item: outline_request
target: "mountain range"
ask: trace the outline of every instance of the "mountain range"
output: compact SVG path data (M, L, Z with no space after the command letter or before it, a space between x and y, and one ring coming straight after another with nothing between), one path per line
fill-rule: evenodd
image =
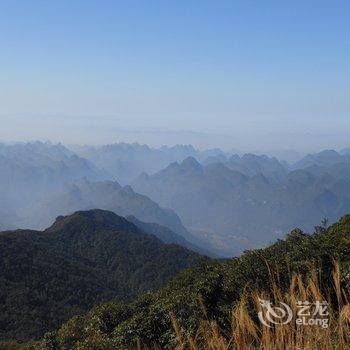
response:
M148 227L141 222L137 222L143 229L139 228L131 222L111 212L99 210L77 212L69 216L60 216L52 226L43 231L22 230L10 231L0 233L0 341L11 337L20 340L41 337L46 330L54 329L70 317L87 311L93 306L102 302L114 299L123 300L131 300L140 294L160 287L181 270L197 263L202 259L200 255L174 244L165 244L152 233L146 231ZM162 237L162 229L158 227L158 234ZM163 235L169 235L168 230Z
M108 173L111 178L124 185L128 184L143 172L154 173L165 167L170 163L176 161L181 161L190 156L195 157L200 160L204 160L208 157L221 155L224 156L228 154L219 149L213 149L201 151L196 149L190 145L177 145L172 147L164 146L157 148L152 148L147 145L141 145L137 143L130 144L124 143L117 143L103 146L71 146L78 156L83 157Z
M132 185L135 190L146 195L161 205L175 210L191 232L205 238L212 243L212 247L227 255L240 250L267 244L297 226L310 232L316 224L327 218L333 222L350 211L350 177L346 171L333 174L332 170L341 166L343 169L350 166L349 157L337 155L325 159L322 154L312 157L312 163L306 159L298 166L306 166L295 170L287 171L276 165L277 161L260 157L258 163L275 164L269 168L271 173L253 172L233 169L226 163L212 163L204 166L191 156L180 163L173 163L154 175L142 174ZM322 167L323 171L317 172L311 170L315 167ZM341 164L333 159L340 158ZM283 170L278 173L276 169Z
M57 215L67 215L76 211L99 208L109 210L123 216L131 215L144 222L165 226L191 244L197 246L199 250L219 256L230 256L241 253L245 249L264 245L283 235L297 225L308 232L326 217L331 223L350 211L349 189L350 173L350 156L346 149L341 151L328 150L306 156L294 164L264 155L248 154L239 155L217 149L209 150L198 150L190 146L180 146L155 148L137 144L116 144L101 146L75 146L67 147L61 144L35 142L31 143L0 144L0 224L2 229L26 228L43 229L51 224Z
M337 283L345 298L349 299L349 288L350 216L345 216L340 221L328 228L324 227L313 234L307 234L298 229L293 230L285 238L264 249L248 251L238 258L233 258L221 261L203 261L181 272L157 291L141 295L131 303L116 300L95 307L85 315L72 318L58 329L47 333L42 340L25 348L32 350L96 349L103 350L117 349L124 350L145 348L172 349L178 348L185 337L191 336L196 342L207 336L205 332L216 334L221 331L218 345L211 348L229 348L228 346L222 347L223 340L231 337L231 321L243 317L249 328L244 328L249 335L246 348L251 348L250 344L255 337L256 328L250 318L244 318L250 311L256 317L251 303L255 304L255 299L251 301L244 297L247 291L256 291L258 296L273 296L277 287L281 300L285 300L290 290L300 290L303 295L307 293L303 287L311 277L317 276L317 285L309 283L310 294L318 291L317 298L321 298L328 293L327 310L335 310L340 307L339 296L331 287L331 283ZM321 349L323 345L316 341L312 348ZM345 311L341 313L342 320L348 320ZM325 334L332 338L333 328ZM338 268L333 272L334 262ZM16 349L25 349L19 345ZM203 350L210 347L198 347ZM206 328L209 323L213 328ZM241 332L241 327L235 331ZM320 328L314 328L315 333ZM336 349L338 343L334 342Z
M225 165L232 170L239 172L246 175L251 176L261 174L273 180L280 180L284 178L287 174L289 169L289 163L279 161L276 157L269 157L265 155L257 155L248 153L241 156L236 154L226 157L222 155L210 157L205 160L202 164L204 165L211 164L220 163Z
M188 334L198 327L204 305L207 318L216 320L223 329L232 307L246 285L255 285L263 290L271 283L267 265L277 264L283 287L288 282L283 278L293 271L308 273L310 264L316 264L330 279L332 262L335 258L343 263L341 272L346 280L349 251L349 215L327 229L326 217L331 224L350 211L350 153L346 150L339 151L329 150L309 155L293 164L265 155L248 154L238 155L217 150L199 151L189 146L166 147L154 149L147 146L119 144L95 147L68 148L60 144L35 142L9 145L0 144L0 247L0 340L15 339L20 341L40 338L49 331L32 349L130 349L138 336L147 347L156 344L171 348L175 338L168 312L174 312ZM235 257L216 261L206 256ZM250 250L277 241L272 247ZM308 235L319 222L314 235ZM20 349L11 345L5 349Z

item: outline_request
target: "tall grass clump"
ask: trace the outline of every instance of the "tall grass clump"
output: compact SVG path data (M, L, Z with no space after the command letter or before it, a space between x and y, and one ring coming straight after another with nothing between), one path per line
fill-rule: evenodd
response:
M292 275L288 291L282 291L278 284L278 279L271 276L271 287L269 291L250 290L246 289L240 299L235 305L231 314L231 329L225 332L220 329L215 321L203 318L195 336L185 338L174 314L172 320L177 339L176 350L248 350L252 349L271 350L323 350L338 349L343 350L350 349L350 306L347 299L347 291L342 289L340 268L339 264L335 262L331 280L326 287L321 288L316 270L312 270L308 278L304 278L297 274ZM262 311L261 300L269 300L272 305L280 306L282 302L288 305L292 313L292 320L285 324L272 324L265 325L259 320L258 313ZM327 302L327 315L305 316L305 324L297 324L296 320L300 311L299 301L308 301L311 305L323 301ZM315 325L307 324L312 317L318 318L319 322Z

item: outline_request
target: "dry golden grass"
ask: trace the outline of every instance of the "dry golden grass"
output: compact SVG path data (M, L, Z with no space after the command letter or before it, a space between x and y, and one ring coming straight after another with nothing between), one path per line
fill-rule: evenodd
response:
M177 338L176 350L248 350L252 349L271 350L295 350L300 349L311 350L350 349L350 306L341 287L340 264L334 263L333 280L329 282L337 300L336 307L331 307L330 292L325 295L321 293L316 272L312 272L309 280L304 283L300 275L295 275L291 278L290 287L287 293L282 292L273 278L271 278L271 294L262 294L257 291L246 291L240 300L232 311L231 329L229 334L224 334L218 327L216 323L210 320L203 320L195 336L188 338L184 337L181 328L173 314L172 321ZM329 315L323 317L328 319L328 328L324 328L319 325L296 325L295 320L297 313L299 300L314 303L325 300L329 303L327 309ZM280 324L269 327L263 325L256 316L261 309L259 299L270 300L274 306L282 302L289 305L293 314L293 320L286 324Z

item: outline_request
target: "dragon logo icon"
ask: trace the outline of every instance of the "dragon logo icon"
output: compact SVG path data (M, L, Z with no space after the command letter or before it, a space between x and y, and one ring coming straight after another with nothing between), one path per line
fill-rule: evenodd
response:
M261 323L270 328L273 325L281 325L289 323L292 319L293 315L290 306L280 301L280 306L272 306L272 303L268 300L264 300L259 298L259 302L262 309L258 314L259 319Z

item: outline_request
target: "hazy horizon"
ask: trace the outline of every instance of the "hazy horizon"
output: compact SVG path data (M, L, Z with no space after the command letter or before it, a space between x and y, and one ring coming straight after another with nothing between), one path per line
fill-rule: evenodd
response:
M236 2L187 1L146 3L132 1L76 2L17 2L5 0L0 5L1 54L0 61L0 139L7 141L46 140L68 144L103 144L117 142L139 142L154 146L180 144L191 144L199 148L239 149L245 151L280 149L313 152L324 149L348 147L349 115L350 68L349 22L347 16L350 4L344 1L308 3L302 2L284 3L278 2L264 3L240 1Z
M6 145L27 144L32 144L38 142L45 144L56 145L60 144L74 152L78 149L86 147L98 147L116 144L127 144L131 145L136 144L142 146L146 146L152 149L159 149L163 147L167 147L170 148L178 146L190 146L199 151L207 151L217 149L222 151L229 155L237 154L241 156L248 154L265 155L278 158L280 160L286 161L292 164L309 154L317 154L324 151L335 150L333 151L340 152L349 149L350 147L333 148L331 147L321 148L317 149L303 150L292 148L278 148L262 149L246 148L248 149L241 148L209 147L199 147L191 143L154 143L141 142L137 140L131 141L116 140L111 142L97 143L81 143L77 142L73 143L67 143L59 140L42 139L38 138L36 139L20 139L16 140L12 139L7 140L3 139L0 139L0 144L2 143Z
M137 127L115 126L114 118L92 117L87 121L79 118L63 119L51 117L23 118L5 118L0 131L0 142L32 142L39 141L43 142L62 143L66 145L87 145L98 146L116 143L134 143L145 144L151 147L158 148L162 146L189 145L202 150L216 148L229 152L245 153L245 152L269 154L278 151L295 151L303 154L310 153L316 153L324 150L333 149L338 151L350 147L347 130L337 133L299 133L287 132L281 133L265 132L249 132L237 134L227 132L217 133L209 131L148 127Z

